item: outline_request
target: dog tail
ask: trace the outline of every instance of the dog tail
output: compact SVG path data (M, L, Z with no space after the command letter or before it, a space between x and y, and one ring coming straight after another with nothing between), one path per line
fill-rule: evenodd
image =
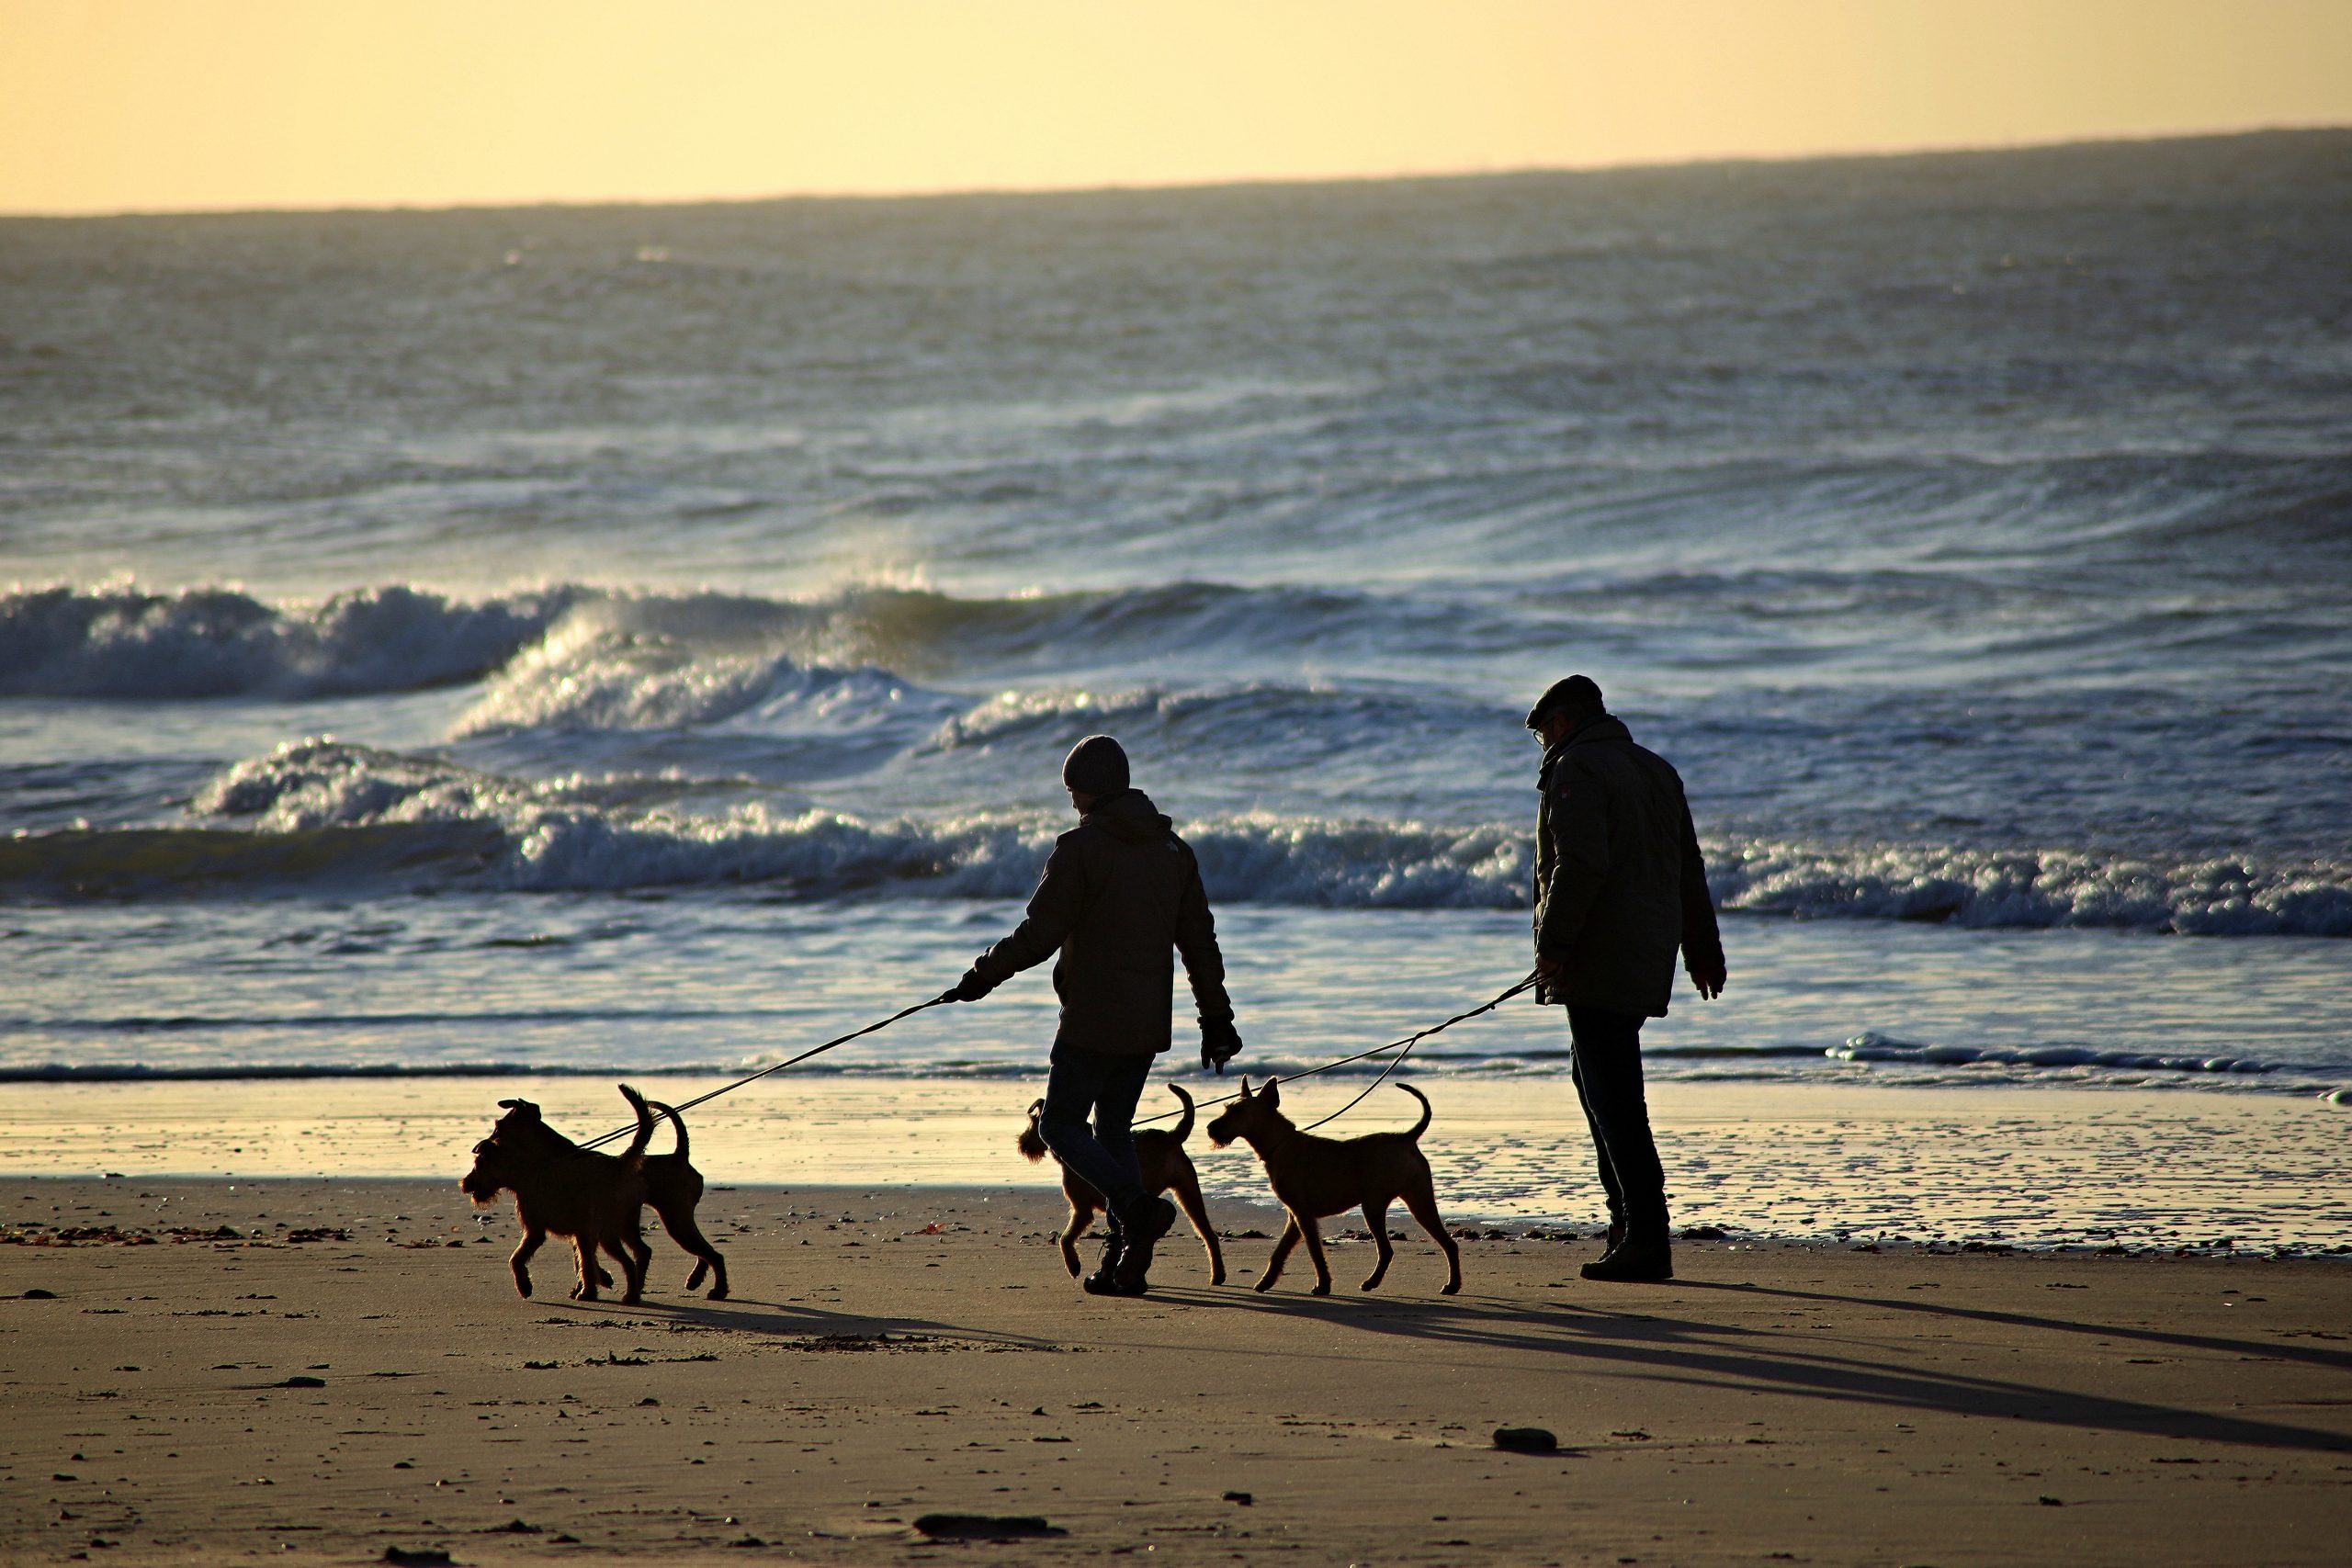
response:
M689 1142L686 1126L677 1110L664 1102L648 1101L650 1108L659 1117L666 1117L674 1126L676 1141L673 1154L682 1161L689 1156Z
M1430 1126L1433 1114L1429 1101L1421 1092L1407 1084L1399 1083L1395 1086L1421 1102L1421 1118L1407 1135L1415 1141Z
M1174 1142L1181 1144L1187 1138L1194 1124L1194 1107L1193 1099L1185 1089L1171 1082L1167 1086L1182 1103L1182 1111L1180 1121L1170 1133Z
M1040 1161L1047 1155L1048 1149L1038 1129L1038 1119L1046 1103L1042 1099L1033 1102L1027 1113L1027 1119L1016 1140L1016 1149L1032 1163Z
M617 1087L632 1107L637 1118L636 1129L629 1144L618 1157L632 1164L640 1162L648 1145L655 1125L650 1108L645 1098L632 1088L625 1084Z

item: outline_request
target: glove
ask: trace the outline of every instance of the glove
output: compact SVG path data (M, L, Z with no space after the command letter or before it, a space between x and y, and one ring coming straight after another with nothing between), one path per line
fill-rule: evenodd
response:
M1213 1021L1204 1021L1202 1024L1202 1064L1204 1070L1213 1070L1222 1077L1227 1064L1243 1049L1243 1042L1230 1018Z
M941 1002L954 1002L975 1001L983 998L993 987L980 974L977 967L967 971L954 987L944 993L936 999Z

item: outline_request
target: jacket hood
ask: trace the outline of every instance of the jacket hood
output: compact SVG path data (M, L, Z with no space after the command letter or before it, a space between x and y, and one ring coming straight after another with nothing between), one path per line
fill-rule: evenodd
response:
M1631 740L1630 732L1624 724L1613 715L1604 713L1596 716L1577 728L1544 754L1539 774L1538 789L1548 792L1553 773L1562 757L1573 747L1589 742L1610 740Z
M1139 790L1130 788L1100 796L1081 818L1083 825L1098 827L1125 842L1149 842L1163 840L1172 833L1172 820L1159 812L1150 798Z

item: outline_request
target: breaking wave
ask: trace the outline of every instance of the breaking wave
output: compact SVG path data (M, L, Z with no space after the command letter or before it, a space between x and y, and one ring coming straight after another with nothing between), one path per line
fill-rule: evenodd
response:
M470 603L401 585L343 592L313 606L273 605L233 588L216 587L158 594L130 588L47 588L0 593L0 695L172 700L258 695L284 699L414 690L476 680L535 641L582 595L580 590L560 589Z
M19 834L0 841L0 886L31 897L100 896L336 878L529 891L616 891L662 886L775 884L814 897L1020 898L1028 894L1062 818L1014 813L883 818L750 802L701 812L687 809L689 786L673 780L580 775L528 781L439 759L314 739L226 768L195 796L188 827ZM2203 861L2174 864L2075 851L1996 852L1881 846L1844 847L1744 840L1709 842L1712 889L1721 908L1755 915L1940 922L1976 928L2094 927L2199 935L2352 936L2352 871L2339 864ZM1530 842L1521 824L1443 826L1254 811L1182 823L1215 898L1227 902L1344 908L1510 909L1527 905Z
M547 723L644 725L707 723L759 698L763 671L782 662L900 668L925 674L984 663L1017 665L1057 650L1152 652L1169 647L1324 648L1351 636L1366 643L1460 626L1457 609L1343 590L1182 581L1144 587L966 599L918 588L858 583L808 601L707 592L650 592L565 584L468 601L401 583L347 591L314 604L268 601L226 584L158 593L126 585L40 587L0 592L0 695L163 700L254 696L285 700L415 690L481 680L515 664L506 689L490 693L469 723L479 728ZM569 707L531 688L568 674L590 687ZM647 675L669 677L647 693L630 689Z

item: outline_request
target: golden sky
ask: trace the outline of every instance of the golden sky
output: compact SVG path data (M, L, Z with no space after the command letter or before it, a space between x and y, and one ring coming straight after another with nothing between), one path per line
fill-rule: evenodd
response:
M0 212L492 203L1080 186L1469 171L2026 142L2352 121L2352 0L0 0Z

